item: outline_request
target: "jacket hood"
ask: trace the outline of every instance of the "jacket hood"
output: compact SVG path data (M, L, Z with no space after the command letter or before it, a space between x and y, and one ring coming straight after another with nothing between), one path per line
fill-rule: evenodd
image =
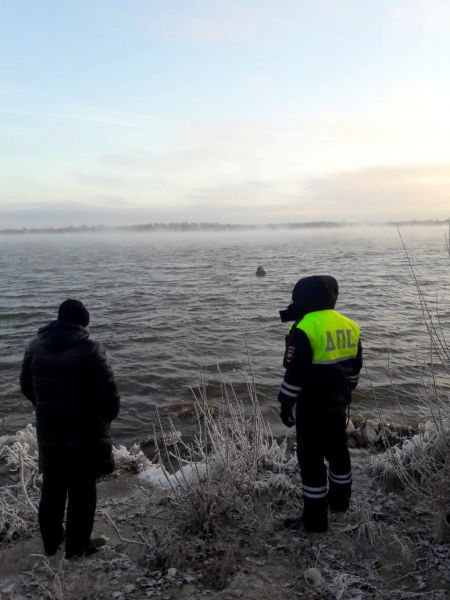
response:
M37 338L39 343L47 350L53 352L62 352L79 341L88 338L89 334L82 326L57 320L53 321L43 328L39 329Z
M300 279L295 286L292 293L292 302L285 311L279 311L282 321L298 320L308 313L321 310L334 309L338 296L338 282L333 276L311 276Z

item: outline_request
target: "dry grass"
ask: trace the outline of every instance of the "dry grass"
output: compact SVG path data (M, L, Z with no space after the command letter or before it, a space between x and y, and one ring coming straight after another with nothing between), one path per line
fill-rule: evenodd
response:
M265 527L273 508L286 503L299 504L300 486L292 481L292 472L298 469L295 458L287 454L286 443L278 443L273 437L262 416L253 379L248 382L248 401L245 405L236 395L231 384L224 380L219 370L221 381L221 396L212 402L208 397L208 386L204 382L193 391L198 429L197 434L189 444L179 440L177 444L168 446L165 440L171 439L175 429L171 423L169 434L160 435L159 453L168 469L164 470L170 494L170 509L173 515L173 525L164 532L154 530L145 553L147 566L151 569L159 568L168 571L171 567L181 571L193 570L203 587L217 591L224 589L240 564L239 539ZM257 515L263 505L262 497L267 500L263 515Z
M151 538L139 563L143 569L152 572L160 571L167 574L171 578L176 577L179 572L185 574L189 572L197 574L191 576L192 580L201 580L202 584L211 590L221 590L225 588L232 574L236 571L239 552L235 543L207 540L202 536L188 536L176 528L170 528L164 531L153 529Z
M28 573L27 589L36 596L33 597L51 600L76 600L76 595L69 592L66 579L65 566L62 560L56 566L52 566L49 560L44 556L39 556L31 572Z
M186 529L202 535L209 535L216 532L222 521L245 519L247 524L253 520L253 499L263 494L269 496L271 502L276 502L282 497L297 501L299 494L289 475L293 462L287 455L285 443L279 444L273 437L262 416L256 390L252 381L248 383L249 402L246 407L236 395L232 386L221 377L221 394L218 411L212 411L205 384L200 385L197 390L193 390L198 423L198 433L191 444L178 444L172 450L164 444L159 450L174 474L168 480L172 493L172 503Z
M380 539L382 535L382 529L380 523L376 521L372 508L367 502L359 502L353 501L351 506L347 514L349 521L357 524L356 535L356 539L367 542L372 545L377 543Z
M416 274L399 230L400 237L414 284L418 294L419 302L430 345L430 356L427 366L422 369L422 379L419 386L420 402L422 424L417 434L396 444L391 444L381 411L379 413L383 437L387 450L373 459L371 467L372 472L385 489L402 488L414 496L426 501L430 511L436 515L435 536L439 538L445 529L450 509L450 466L449 461L450 439L450 400L446 390L440 389L435 375L436 369L447 375L447 381L450 374L450 351L441 321L438 309L433 310L423 291ZM403 414L403 410L392 385L399 410L406 427L407 423ZM375 402L378 406L375 391L372 387Z
M18 483L10 483L0 486L0 542L12 542L27 536L32 532L35 522L39 492L38 481L39 476L38 469L36 435L33 427L29 424L25 429L8 438L0 449L0 460L5 470L16 479Z

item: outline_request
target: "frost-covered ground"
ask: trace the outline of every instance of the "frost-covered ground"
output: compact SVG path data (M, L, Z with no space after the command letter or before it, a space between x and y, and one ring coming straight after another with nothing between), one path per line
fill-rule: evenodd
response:
M295 456L287 440L274 440L266 428L256 407L249 417L233 401L227 404L226 418L199 409L199 434L195 440L185 441L173 430L159 438L144 456L139 446L115 449L117 472L98 483L99 499L94 533L107 537L107 546L93 556L66 562L62 550L54 557L46 558L42 552L35 510L40 496L35 434L31 425L14 436L0 438L2 488L0 494L0 596L2 600L45 599L137 599L146 598L209 599L359 599L448 598L449 562L448 485L442 485L448 475L441 433L430 423L401 440L391 429L391 445L388 451L379 450L384 434L376 423L365 423L350 432L355 490L349 511L344 515L330 514L330 527L326 535L284 530L283 519L301 511L300 481ZM434 489L432 494L416 492L425 484ZM423 472L417 467L427 465Z

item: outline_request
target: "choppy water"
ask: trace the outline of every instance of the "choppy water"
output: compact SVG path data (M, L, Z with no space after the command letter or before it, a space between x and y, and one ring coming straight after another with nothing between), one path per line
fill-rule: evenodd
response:
M145 437L151 433L155 404L161 407L192 399L190 386L196 386L206 365L213 398L218 392L218 376L214 365L218 363L225 378L231 380L239 394L245 394L248 365L245 336L265 416L277 430L278 422L277 392L283 375L282 362L286 325L279 322L278 310L287 306L293 285L299 277L314 274L333 274L340 282L340 297L336 308L361 324L366 367L353 403L353 411L367 414L374 410L373 388L386 415L396 419L399 411L391 383L411 419L418 415L418 399L421 383L421 365L430 361L429 344L407 260L395 227L316 230L157 234L153 233L44 234L0 236L0 412L5 428L13 431L32 420L31 406L18 389L18 377L25 344L33 337L39 327L54 319L59 302L70 296L81 299L91 312L91 337L104 342L121 389L123 408L115 429L117 438L127 442ZM449 340L449 282L450 262L445 247L445 227L410 227L402 230L417 277L429 299L439 304L441 325ZM256 267L261 264L267 269L266 278L255 277Z

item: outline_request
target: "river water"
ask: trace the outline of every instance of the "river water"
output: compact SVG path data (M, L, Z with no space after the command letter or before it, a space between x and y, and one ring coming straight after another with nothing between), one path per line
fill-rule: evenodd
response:
M299 277L314 274L333 274L341 284L337 309L360 323L366 364L352 406L353 414L371 415L379 404L385 418L399 420L399 400L408 418L415 419L419 416L424 365L430 364L430 345L404 249L395 227L383 227L222 232L146 233L18 234L0 236L0 414L3 432L15 430L34 420L30 403L22 397L17 383L24 347L40 327L55 318L58 303L69 297L83 300L91 314L91 338L104 342L122 394L122 412L114 428L116 440L128 443L149 437L155 418L155 405L174 418L178 429L185 427L174 404L192 401L191 389L207 378L210 400L214 402L220 395L220 379L216 365L245 403L250 356L263 413L276 433L280 430L276 398L283 373L282 362L286 325L279 322L278 311L288 305L292 288ZM439 324L449 341L450 310L449 257L445 245L446 227L408 227L401 230L416 275L434 313L439 306ZM448 384L437 365L435 372L440 393L448 393ZM257 265L264 265L267 275L262 278L254 276Z

